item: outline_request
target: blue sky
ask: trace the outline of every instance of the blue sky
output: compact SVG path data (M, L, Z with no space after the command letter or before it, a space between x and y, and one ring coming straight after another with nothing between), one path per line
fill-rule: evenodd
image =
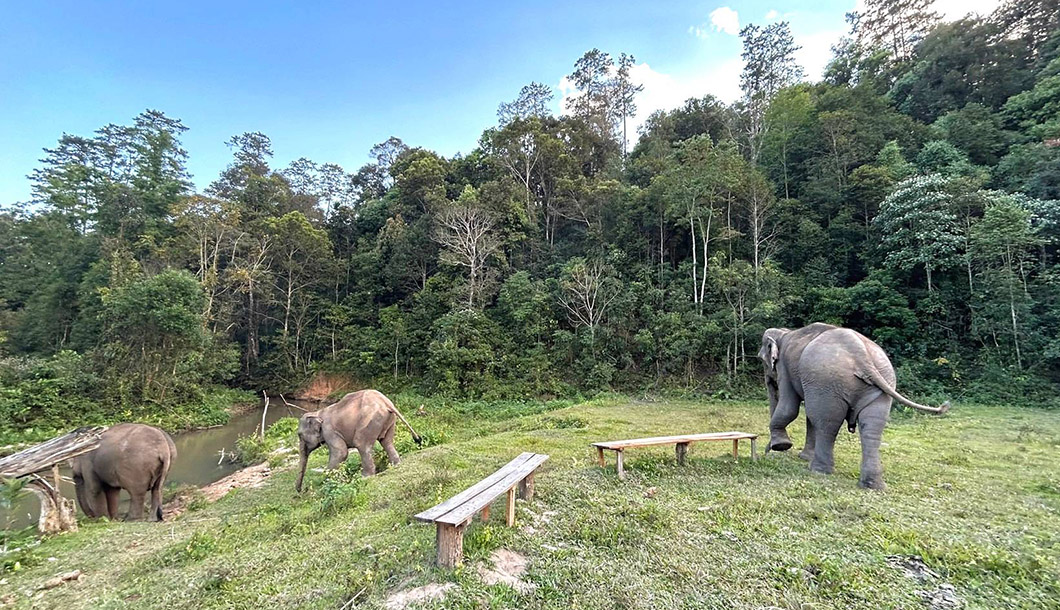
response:
M108 123L128 124L142 110L153 107L182 120L190 129L183 137L196 187L204 189L230 160L226 139L244 131L261 131L272 138L277 168L300 156L341 165L352 171L368 161L368 148L392 135L448 156L473 149L483 129L494 123L497 104L513 98L523 84L536 80L561 90L561 81L584 51L596 47L613 54L629 52L639 61L633 76L645 85L638 119L655 109L675 107L688 97L713 93L729 102L738 95L739 26L781 19L790 21L801 50L800 59L814 79L827 60L829 46L846 30L843 13L854 8L856 0L765 1L566 2L562 1L510 2L207 2L188 0L178 3L53 1L9 3L0 22L0 206L30 198L28 175L63 132L85 135ZM939 9L952 16L968 11L988 11L997 0L941 0Z

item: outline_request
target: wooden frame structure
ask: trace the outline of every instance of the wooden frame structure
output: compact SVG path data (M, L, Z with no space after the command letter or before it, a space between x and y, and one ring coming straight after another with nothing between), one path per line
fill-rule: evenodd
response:
M744 432L730 431L727 432L654 437L592 443L593 447L597 449L597 459L600 466L605 468L604 450L610 450L616 452L616 460L617 472L620 479L625 479L624 460L624 451L629 448L633 448L675 444L676 459L679 465L685 464L688 447L692 442L719 441L732 440L732 454L734 458L738 458L739 450L739 441L745 439L750 440L752 460L757 460L757 448L756 443L757 435Z
M0 478L24 478L28 480L26 487L36 495L41 504L41 508L38 529L41 534L52 534L64 531L77 531L73 500L61 497L59 463L79 456L94 450L99 446L101 434L108 428L101 426L81 428L10 455L0 458ZM50 483L42 474L50 470L51 476Z
M515 519L515 497L531 501L534 493L534 476L536 469L548 459L548 455L524 452L485 479L444 502L414 516L417 521L436 524L437 562L440 567L452 568L463 563L463 534L475 515L480 513L483 520L488 520L490 504L501 495L506 495L506 524L513 527Z

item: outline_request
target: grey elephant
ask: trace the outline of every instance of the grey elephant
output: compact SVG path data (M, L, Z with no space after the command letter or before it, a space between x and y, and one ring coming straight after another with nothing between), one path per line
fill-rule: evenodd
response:
M763 361L770 406L770 440L767 450L786 451L793 446L785 428L798 416L800 403L805 401L806 419L806 444L800 456L811 461L811 470L820 473L834 472L834 440L845 421L851 433L860 428L862 455L859 485L873 489L884 490L879 449L893 399L911 408L940 415L949 409L948 402L937 408L915 403L896 392L894 368L884 350L871 340L855 331L820 322L799 329L773 328L764 331L759 356Z
M150 517L162 521L162 490L171 465L178 455L172 437L160 429L143 424L127 423L110 427L102 434L98 448L72 460L73 475L78 503L87 517L94 518L105 515L117 520L120 490L125 489L131 497L126 520L139 520L143 518L145 497L151 493Z
M400 419L408 428L417 444L421 444L421 438L388 398L380 392L370 389L346 394L337 402L314 412L304 414L300 419L298 429L300 465L296 485L296 491L301 491L309 455L323 444L327 444L329 455L328 469L335 469L346 460L350 448L355 448L360 455L363 476L375 475L375 466L371 449L377 440L383 447L391 464L399 464L400 457L394 447L396 420Z

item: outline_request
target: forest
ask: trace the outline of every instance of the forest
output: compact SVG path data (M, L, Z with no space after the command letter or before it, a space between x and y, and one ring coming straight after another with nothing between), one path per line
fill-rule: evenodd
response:
M342 373L367 386L455 398L518 398L587 395L602 391L691 393L721 398L762 394L757 348L764 328L824 321L856 329L885 347L896 364L899 388L916 397L1060 407L1060 263L1060 14L1052 0L1008 0L993 14L944 23L921 2L868 2L868 10L847 16L851 26L820 81L810 83L795 59L796 43L786 22L743 28L742 99L730 105L708 95L649 117L638 134L631 133L640 87L630 77L634 56L592 49L575 61L568 79L578 88L557 114L554 88L534 82L504 103L471 152L446 158L393 136L370 150L367 164L354 170L306 157L277 168L267 134L243 133L230 138L231 162L201 193L193 188L180 138L189 126L157 109L84 135L63 134L30 177L33 199L0 207L0 439L40 436L84 422L107 422L161 413L186 426L220 418L231 388L290 390L319 372Z

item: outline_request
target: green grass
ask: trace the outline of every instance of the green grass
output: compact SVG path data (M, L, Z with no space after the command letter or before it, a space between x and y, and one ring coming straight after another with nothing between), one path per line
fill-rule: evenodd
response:
M693 445L685 468L675 465L672 448L629 450L627 481L618 481L610 456L608 469L597 468L590 441L645 435L736 429L764 433L768 414L760 403L644 402L610 397L578 405L518 403L460 405L428 404L424 416L408 401L399 402L412 423L435 443L412 453L403 432L404 463L367 480L359 479L355 454L347 469L329 474L310 472L308 493L294 495L292 468L277 473L264 488L238 490L218 502L168 523L85 523L79 533L52 538L28 552L20 570L0 573L0 600L10 590L15 607L96 608L337 608L356 597L350 607L380 607L389 593L432 582L456 581L461 588L430 608L926 608L918 593L949 582L969 608L1059 608L1060 596L1060 413L1003 407L958 406L943 419L895 412L882 449L889 489L881 494L856 488L860 448L855 436L841 432L834 476L814 476L794 455L772 455L760 461L732 460L727 443ZM464 539L467 567L450 572L434 567L434 527L413 522L409 517L477 481L520 452L530 450L552 455L538 475L535 502L519 504L516 528L507 528L497 516L487 523L474 522ZM525 596L501 585L484 586L472 567L499 547L523 552L531 560L525 580L538 586ZM920 582L888 563L888 556L919 556L940 578ZM86 578L28 598L23 595L57 573L81 568ZM327 456L318 450L310 466L321 467Z

